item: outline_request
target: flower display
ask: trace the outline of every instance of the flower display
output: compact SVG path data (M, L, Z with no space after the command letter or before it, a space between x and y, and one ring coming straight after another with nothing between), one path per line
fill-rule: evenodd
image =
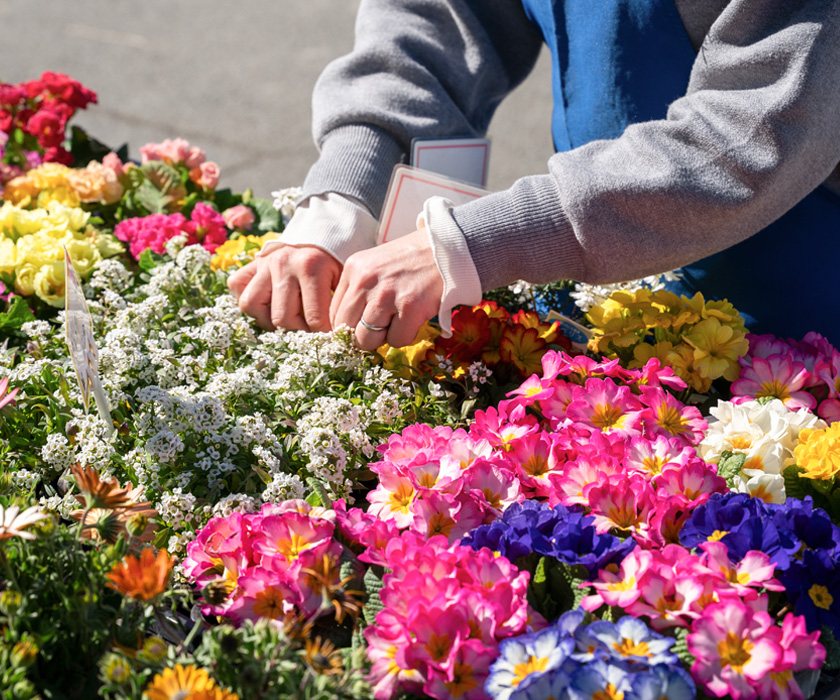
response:
M220 169L202 149L179 137L142 145L138 162L66 126L73 112L95 102L94 94L69 77L51 73L29 83L0 86L0 541L0 687L24 697L280 699L627 700L706 697L794 699L835 692L840 661L840 499L837 488L840 400L840 352L817 333L798 339L749 334L739 313L726 300L676 297L655 278L599 288L564 281L548 286L518 284L453 312L451 336L430 322L410 346L362 353L347 327L323 333L262 330L241 312L227 288L228 276L283 231L301 195L299 187L273 192L274 203L221 188ZM63 268L66 247L86 297L100 390L89 406L68 355ZM568 313L591 343L561 333Z

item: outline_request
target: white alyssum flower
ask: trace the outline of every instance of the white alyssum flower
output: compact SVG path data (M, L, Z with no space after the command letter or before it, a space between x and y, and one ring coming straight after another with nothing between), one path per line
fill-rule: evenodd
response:
M53 326L48 321L38 320L23 323L20 330L29 337L33 339L47 339L52 333Z
M274 208L281 212L285 226L293 215L296 207L300 200L302 195L302 187L289 187L271 192L271 195L274 199L273 204Z
M261 498L264 503L280 503L287 500L298 499L303 499L306 494L306 489L304 484L298 476L284 473L277 473L272 476L272 480L261 494Z
M77 461L74 448L70 444L66 436L60 433L52 433L47 436L46 442L41 449L41 456L44 462L51 466L55 472L62 472Z

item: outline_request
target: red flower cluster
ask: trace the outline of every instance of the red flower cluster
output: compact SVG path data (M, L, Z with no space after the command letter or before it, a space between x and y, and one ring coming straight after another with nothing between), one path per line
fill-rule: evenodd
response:
M45 72L40 79L17 84L0 84L0 130L10 135L19 129L26 136L31 136L33 151L35 143L43 153L43 160L58 162L68 165L72 164L72 157L61 145L65 136L66 125L77 110L86 108L89 103L96 103L97 97L95 93L62 73Z
M512 315L493 301L484 301L475 307L461 307L452 314L452 336L448 338L438 337L427 352L424 362L425 367L434 373L442 358L451 361L456 368L467 368L472 362L480 361L490 368L502 364L514 367L519 378L525 378L541 370L541 358L550 347L571 351L571 342L562 333L558 322L542 322L536 312L521 310Z

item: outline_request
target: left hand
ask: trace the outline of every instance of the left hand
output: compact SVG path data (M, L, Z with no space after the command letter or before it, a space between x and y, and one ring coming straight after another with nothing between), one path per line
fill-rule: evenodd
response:
M356 344L363 349L371 351L386 343L394 347L402 347L412 343L422 325L438 313L443 289L443 280L438 270L426 230L422 228L413 233L373 248L354 253L347 260L330 306L330 318L333 329L343 324L355 329ZM379 331L372 331L361 324L362 317L370 325L384 328Z

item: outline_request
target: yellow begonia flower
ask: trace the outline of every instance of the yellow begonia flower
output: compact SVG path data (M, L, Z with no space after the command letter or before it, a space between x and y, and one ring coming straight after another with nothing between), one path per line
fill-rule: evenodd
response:
M794 449L794 458L796 465L802 469L806 477L819 480L827 480L832 478L840 472L840 422L837 422L822 430L804 429L800 432L799 443Z
M694 347L695 365L700 375L713 380L722 377L734 382L740 375L740 366L736 360L748 352L748 343L743 332L721 324L717 318L709 318L697 324L690 333L684 336L685 342Z

